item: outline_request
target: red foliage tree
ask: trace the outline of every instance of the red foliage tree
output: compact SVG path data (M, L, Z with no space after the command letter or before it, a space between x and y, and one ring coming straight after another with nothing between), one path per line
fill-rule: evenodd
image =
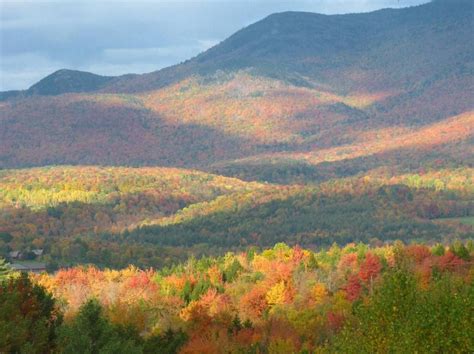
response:
M328 324L330 329L337 331L338 330L342 327L344 320L344 316L341 314L335 313L330 311L329 313L328 311L327 318Z
M441 256L438 261L438 265L440 269L440 270L444 271L446 270L450 271L454 271L465 265L466 262L455 255L450 251L447 251L445 255Z
M429 248L423 245L410 245L406 247L405 252L408 257L412 259L417 263L415 264L420 264L427 258L431 256L431 252L430 252Z
M359 298L360 295L362 290L362 286L360 281L357 275L351 275L349 278L347 283L344 289L346 293L346 297L349 301L353 301Z
M370 282L378 276L382 268L382 265L378 257L371 253L367 253L364 262L361 264L360 269L358 274L360 279L366 283Z
M266 299L266 290L262 287L255 287L241 298L241 306L244 313L251 318L256 319L261 317L268 306Z

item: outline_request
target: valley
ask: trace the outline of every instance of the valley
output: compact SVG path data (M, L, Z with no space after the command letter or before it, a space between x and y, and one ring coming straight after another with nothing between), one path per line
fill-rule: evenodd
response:
M474 3L470 0L435 0L415 6L380 9L376 11L330 15L298 11L278 12L248 24L222 41L199 41L218 43L188 60L145 74L104 75L73 69L58 69L25 89L0 92L0 353L286 353L474 353L474 202ZM165 31L149 41L144 54L172 56L181 46L157 47ZM136 67L141 48L107 48L101 53L132 53L129 66ZM125 34L115 24L109 35ZM111 67L119 68L119 58L109 58ZM78 38L92 33L88 26ZM63 38L55 34L48 45ZM137 33L148 38L141 26Z

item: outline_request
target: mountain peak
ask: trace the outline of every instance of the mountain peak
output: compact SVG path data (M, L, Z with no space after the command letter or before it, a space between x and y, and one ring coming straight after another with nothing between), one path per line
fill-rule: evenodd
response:
M111 80L114 77L102 76L88 72L66 69L60 69L49 75L30 87L27 91L28 94L39 95L56 95L64 93L79 92L88 92L98 90Z

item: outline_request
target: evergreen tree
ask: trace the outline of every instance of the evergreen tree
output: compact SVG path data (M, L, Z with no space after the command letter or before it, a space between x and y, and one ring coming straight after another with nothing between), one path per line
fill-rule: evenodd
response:
M56 308L54 299L41 286L32 284L27 274L22 273L19 277L13 277L0 283L0 353L48 353L54 351L56 331L61 322L62 318L61 314Z
M7 278L11 271L11 269L9 265L5 260L5 259L0 258L0 281Z
M319 268L319 266L314 254L314 253L311 252L309 257L307 266L308 270L315 270Z
M193 287L190 281L188 280L186 280L186 281L183 288L181 293L181 297L186 304L188 304L191 300L191 296L193 291Z
M212 286L211 282L207 279L200 279L195 285L192 291L190 296L190 300L193 301L197 300L204 294L208 291L208 289L212 287Z
M144 354L174 354L178 352L179 348L183 346L186 342L188 338L186 334L181 330L174 332L169 328L164 334L160 335L154 335L147 339L144 345Z
M469 261L470 257L470 255L469 251L464 244L460 241L456 241L450 248L451 251L458 257L466 261Z
M122 328L118 326L114 326L104 317L101 305L95 300L89 300L80 308L79 312L71 324L65 325L60 332L60 341L59 341L61 352L65 354L85 354L128 353L132 354L137 353L142 353L143 349L140 345L138 335L131 335L130 331L126 331Z
M234 260L231 265L226 268L223 273L223 280L226 282L230 282L234 281L239 273L243 268L240 263L237 259L234 259Z
M434 246L433 247L431 251L433 255L437 256L441 256L445 254L445 248L442 244L438 244Z

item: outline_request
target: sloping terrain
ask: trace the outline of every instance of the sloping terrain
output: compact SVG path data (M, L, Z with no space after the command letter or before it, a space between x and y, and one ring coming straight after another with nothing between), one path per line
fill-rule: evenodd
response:
M47 96L58 95L66 93L97 91L108 84L116 78L108 76L102 76L87 72L63 69L55 72L42 79L26 90L18 90L8 91L0 93L0 101L15 98L22 98L32 96Z
M232 160L283 152L306 154L329 149L332 153L355 143L359 159L374 156L373 139L369 139L369 148L359 146L369 134L405 136L427 132L424 139L438 145L438 138L428 134L430 126L470 112L474 107L473 51L472 40L474 10L472 1L462 0L450 2L439 0L425 5L404 9L376 11L372 13L328 16L293 12L276 14L243 29L213 48L182 64L148 74L109 78L71 71L60 71L34 85L28 95L7 99L0 103L0 167L9 168L55 164L159 165L197 168L215 171L214 164L226 164ZM458 156L458 138L455 142L444 141L444 156L463 162L464 156ZM407 149L401 138L389 140L390 151ZM426 151L416 151L416 160L422 163L429 158ZM465 136L464 140L470 149L472 136Z
M8 232L19 237L43 237L75 235L95 231L121 231L136 223L141 223L150 218L154 219L170 215L187 206L195 203L212 200L219 196L236 192L257 190L263 187L261 184L244 182L236 179L206 174L201 172L168 168L129 168L82 166L77 167L66 166L0 171L0 231Z
M473 236L472 225L463 221L473 216L474 104L473 2L464 0L450 1L438 0L422 6L362 14L331 16L295 12L275 14L238 32L220 44L185 63L149 74L107 78L80 72L60 71L46 78L26 92L6 94L0 104L0 168L9 168L0 172L0 256L17 249L45 248L48 265L90 263L112 266L162 266L191 255L217 254L250 246L266 247L281 241L315 247L359 241L376 243L397 240L450 241ZM46 165L76 165L67 167L25 168Z
M346 139L351 142L334 147L317 147L305 152L286 152L263 154L235 161L218 163L212 167L215 173L230 175L249 180L263 180L282 183L290 181L312 182L345 176L351 176L379 167L390 168L394 174L404 171L417 170L421 167L441 168L451 166L472 166L474 159L474 112L467 112L460 115L414 129L398 127L390 127L364 131L350 130Z
M285 242L313 247L329 246L333 243L393 241L397 240L450 241L455 238L468 238L473 236L473 227L452 220L472 215L474 211L473 168L432 170L395 176L389 171L372 171L364 176L335 180L312 186L263 184L186 170L158 168L76 167L67 166L1 171L0 179L0 255L6 254L11 250L27 251L36 248L45 249L45 260L52 264L92 263L116 267L131 264L156 267L169 264L190 254L199 255L220 254L230 249L243 249L250 246L266 247L277 242Z

